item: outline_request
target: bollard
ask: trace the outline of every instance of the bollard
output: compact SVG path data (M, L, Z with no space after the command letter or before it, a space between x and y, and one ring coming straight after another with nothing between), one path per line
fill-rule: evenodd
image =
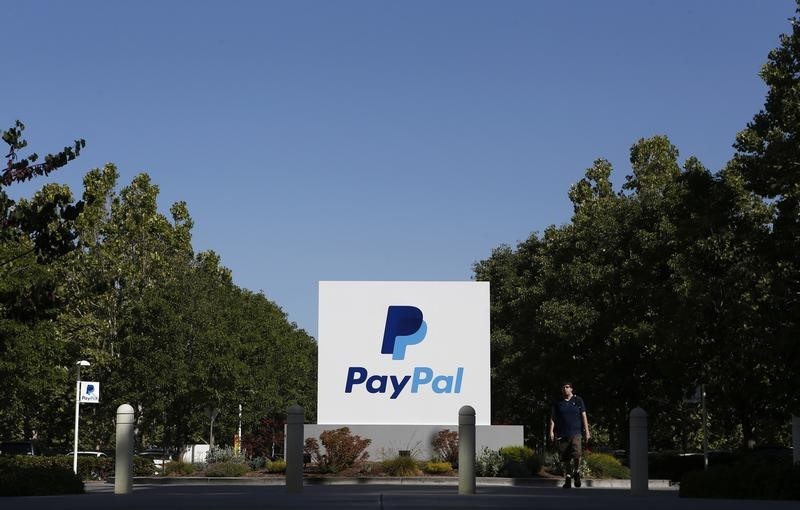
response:
M800 417L794 415L792 419L793 443L793 463L796 464L800 463Z
M476 427L475 410L470 406L462 406L459 411L459 427L458 431L459 447L458 467L459 477L459 494L474 494L476 485L475 474L476 440Z
M286 486L289 492L302 492L303 486L303 461L304 409L300 406L295 405L288 408L287 412L288 418L287 423L286 446Z
M133 464L134 440L134 411L133 407L127 404L123 404L118 407L116 417L116 448L114 486L114 494L130 494L132 490L133 475L134 471Z
M647 414L642 408L638 407L631 411L630 416L630 447L631 491L632 495L645 495L648 490L648 451L647 428Z

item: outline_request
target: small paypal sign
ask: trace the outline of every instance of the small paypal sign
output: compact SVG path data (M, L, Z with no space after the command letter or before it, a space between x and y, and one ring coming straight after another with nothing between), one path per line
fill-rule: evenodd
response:
M80 394L79 403L99 403L100 399L100 386L99 382L94 382L80 381Z
M427 331L427 325L423 318L422 310L413 306L389 306L388 309L381 351L382 354L392 354L392 360L405 360L406 346L419 344L425 338Z

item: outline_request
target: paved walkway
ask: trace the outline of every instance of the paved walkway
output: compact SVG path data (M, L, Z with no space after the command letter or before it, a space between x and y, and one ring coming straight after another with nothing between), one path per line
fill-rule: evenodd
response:
M30 510L47 509L74 510L139 509L154 510L184 508L204 510L209 509L371 509L375 510L426 509L488 509L587 510L591 509L636 510L743 510L798 509L798 502L691 499L679 498L677 491L651 491L644 497L634 497L626 490L586 488L566 490L557 488L506 486L479 486L475 495L458 495L457 487L432 485L422 486L374 485L306 486L300 494L290 494L281 486L229 485L136 485L131 495L113 495L113 484L89 483L84 495L0 498L0 506L5 510L25 509Z

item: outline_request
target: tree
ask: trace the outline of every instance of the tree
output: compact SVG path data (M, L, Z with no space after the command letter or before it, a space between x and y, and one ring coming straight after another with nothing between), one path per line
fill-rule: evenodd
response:
M66 147L59 153L46 155L44 163L35 164L39 157L35 152L26 158L19 159L18 151L28 146L27 142L22 136L25 127L18 119L13 127L2 133L3 141L9 145L9 152L6 156L7 164L0 177L0 242L19 242L23 250L13 256L0 260L0 268L31 252L35 252L40 261L59 256L73 248L74 234L72 230L72 224L82 208L82 203L72 204L68 191L59 187L51 188L51 192L43 195L39 203L31 204L26 203L17 205L8 196L2 188L17 182L22 182L37 176L46 175L62 167L80 155L80 151L85 145L84 139L76 140L73 147ZM24 235L32 242L32 246L26 246L22 239Z
M569 225L548 228L541 239L534 235L514 251L504 247L494 251L491 258L476 265L476 278L492 281L493 381L503 381L500 395L514 390L513 396L495 398L495 421L521 418L537 427L547 415L547 404L558 380L570 379L587 392L593 415L615 445L625 444L628 411L639 404L651 413L655 445L686 444L686 423L693 411L681 403L686 389L701 381L714 387L714 409L734 409L724 431L730 433L738 424L751 438L755 416L767 414L765 374L783 365L770 347L768 326L764 306L766 269L758 256L768 230L769 208L741 186L741 177L731 169L714 176L692 157L680 168L677 149L664 136L640 140L631 149L631 174L620 192L614 192L609 179L612 169L606 160L598 160L569 192L575 211ZM751 359L759 359L757 372L747 366ZM730 372L750 374L731 379Z
M102 169L90 171L84 181L86 207L78 219L79 248L63 259L60 276L68 289L68 300L57 321L62 335L74 349L93 361L93 372L104 381L104 400L111 403L84 427L88 435L104 443L112 438L113 411L120 403L132 403L137 413L137 440L144 445L157 444L175 448L207 438L208 424L205 408L222 409L215 426L215 437L233 437L239 403L246 404L245 428L256 425L261 416L272 416L289 401L309 406L313 402L315 345L312 339L287 322L284 312L263 296L235 287L230 271L221 265L220 256L212 252L194 253L191 243L192 220L184 202L173 204L169 219L157 211L158 188L144 173L119 192L115 191L118 175L112 164Z
M771 332L773 344L777 346L780 357L793 367L800 365L800 348L796 342L800 332L798 321L800 314L800 19L796 16L790 20L791 32L780 36L780 46L771 51L760 74L768 88L764 109L755 115L752 121L737 136L734 146L737 150L731 167L742 174L744 186L760 196L771 200L775 207L769 240L763 253L767 265L772 268L773 276L770 280L770 305L773 327ZM789 370L773 379L777 387L796 388L800 380L798 370ZM795 412L800 408L800 398L793 391L783 397ZM800 0L795 11L800 15Z
M6 167L0 176L0 355L0 377L4 382L0 391L0 436L11 438L27 438L63 436L65 394L71 389L69 368L74 362L58 335L54 324L58 311L64 303L59 280L52 265L75 246L74 223L83 206L81 202L74 203L69 188L57 185L47 185L32 198L14 202L3 189L13 184L50 173L76 158L86 143L82 140L75 141L75 148L66 148L60 153L46 156L44 163L36 164L37 154L19 160L18 152L28 145L22 136L25 126L20 121L2 134L3 141L9 145Z

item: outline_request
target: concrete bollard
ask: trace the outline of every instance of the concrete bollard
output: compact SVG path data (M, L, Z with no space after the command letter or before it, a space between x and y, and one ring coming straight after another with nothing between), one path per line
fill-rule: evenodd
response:
M303 407L295 405L288 408L287 412L288 418L287 423L286 446L286 486L289 492L302 492L303 486L303 464L304 420L304 411Z
M630 458L631 480L631 493L634 495L645 495L648 490L648 449L647 426L647 414L642 408L638 407L631 411L630 416L630 445L629 450Z
M132 491L132 487L134 468L133 460L134 446L134 411L133 407L127 404L123 404L118 407L116 417L116 445L114 494L130 494Z
M476 425L475 410L470 406L462 406L459 411L459 427L458 431L459 447L459 463L458 467L459 475L459 494L474 494L476 486L475 471L476 443Z
M793 463L796 464L800 463L800 417L794 415L792 419L793 443Z

